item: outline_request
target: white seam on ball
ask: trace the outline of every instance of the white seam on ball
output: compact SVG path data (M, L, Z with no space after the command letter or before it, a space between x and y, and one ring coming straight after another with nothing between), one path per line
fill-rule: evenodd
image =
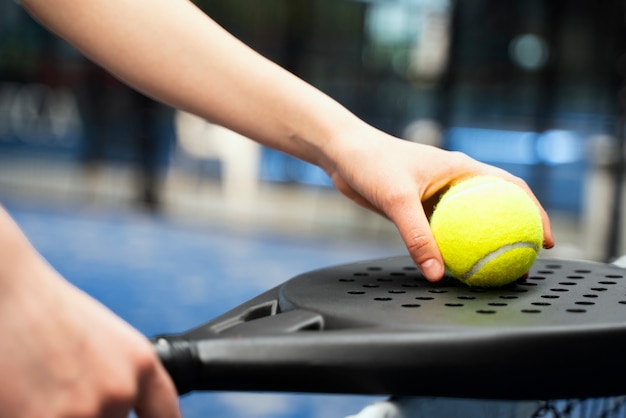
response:
M469 271L462 276L462 280L467 280L477 273L489 262L504 254L508 251L513 249L528 248L533 249L536 253L540 249L532 242L525 242L518 242L509 244L502 246L495 250L487 254L479 260L471 267Z

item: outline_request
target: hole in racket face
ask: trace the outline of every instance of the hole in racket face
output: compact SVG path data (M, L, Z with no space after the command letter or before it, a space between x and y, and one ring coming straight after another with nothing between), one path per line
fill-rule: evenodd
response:
M373 273L354 272L353 276L363 278L367 277L378 284L369 283L369 280L361 280L357 281L353 278L338 278L339 282L350 282L367 289L369 291L349 290L348 293L354 295L369 295L374 301L389 302L396 300L404 308L417 308L423 305L415 303L406 303L405 298L382 297L378 295L384 292L394 295L406 295L407 291L394 288L389 289L385 288L382 292L372 292L371 289L378 289L382 287L377 283L385 283L404 288L422 288L420 295L413 297L417 301L429 300L437 303L437 296L422 296L421 293L426 292L432 295L443 295L452 291L456 296L440 298L444 307L456 308L466 306L462 301L473 301L477 299L476 293L497 295L499 299L511 300L520 299L517 294L527 292L527 287L537 286L539 281L545 280L545 276L531 276L526 281L521 280L514 284L500 289L476 288L470 288L450 277L446 277L442 282L435 284L428 282L416 270L409 283L404 279L408 276L403 272L385 272L384 268L377 266L373 266L365 269ZM505 307L509 304L489 301L489 298L484 298L484 303L473 305L477 314L497 314L497 310L488 308L493 307ZM532 302L528 304L537 307L544 307L551 306L551 303L541 302ZM523 309L519 312L536 314L543 312L539 309ZM567 288L551 288L549 292L567 292ZM568 282L560 281L558 285L569 286L575 286L576 282ZM555 271L545 269L538 272L539 274L550 275ZM547 267L556 270L561 268L561 264L551 264ZM539 297L549 298L558 297L550 294L546 294ZM590 305L594 303L584 302L574 302L579 305ZM572 312L580 313L583 309L571 309ZM402 270L410 270L410 266L404 266ZM451 302L450 299L457 299L459 302ZM586 276L576 276L582 280ZM379 276L386 273L388 276ZM604 280L597 283L606 283Z
M436 283L428 282L408 257L393 257L320 270L299 276L286 283L281 290L283 310L305 308L319 312L326 317L327 328L354 326L377 325L414 328L453 327L582 325L607 321L622 321L626 313L626 273L618 267L604 264L568 261L538 260L526 279L501 288L472 288L449 276Z

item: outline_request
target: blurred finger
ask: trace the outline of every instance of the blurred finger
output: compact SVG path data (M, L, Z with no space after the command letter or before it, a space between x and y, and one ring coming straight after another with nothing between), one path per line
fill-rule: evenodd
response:
M142 380L140 391L135 406L135 412L138 418L181 418L182 416L179 408L178 397L175 387L169 376L163 367L158 364L148 372Z

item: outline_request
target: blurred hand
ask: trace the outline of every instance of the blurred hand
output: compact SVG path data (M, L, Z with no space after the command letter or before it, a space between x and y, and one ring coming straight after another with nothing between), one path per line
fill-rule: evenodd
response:
M0 229L5 238L9 236L19 238L7 240L0 239L0 257L3 261L0 271L0 370L0 416L15 418L48 417L52 418L83 417L127 418L132 409L141 418L180 418L177 394L173 385L147 340L141 334L90 297L71 285L56 273L30 246L15 227L6 220L8 216L0 209Z
M455 182L477 175L492 175L501 177L522 186L536 202L541 214L544 231L544 248L552 248L554 242L548 216L526 183L522 180L501 169L479 162L461 153L446 151L438 148L397 139L374 129L368 129L356 139L343 139L329 142L326 152L333 164L328 171L337 189L355 202L388 218L395 224L412 258L429 280L436 281L442 278L445 270L441 254L431 232L428 219L441 194Z

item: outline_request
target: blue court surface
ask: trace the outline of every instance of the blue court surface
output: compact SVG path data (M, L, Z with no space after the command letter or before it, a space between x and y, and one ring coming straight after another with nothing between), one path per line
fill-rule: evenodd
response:
M76 208L52 208L20 202L2 202L35 246L52 265L69 280L99 300L147 336L163 333L180 332L201 324L300 273L337 264L390 255L397 255L402 249L371 241L286 236L270 233L233 231L221 226L200 226L134 212L117 211L113 213ZM382 397L346 395L202 392L181 397L182 410L185 418L225 417L320 418L344 417L353 414Z

